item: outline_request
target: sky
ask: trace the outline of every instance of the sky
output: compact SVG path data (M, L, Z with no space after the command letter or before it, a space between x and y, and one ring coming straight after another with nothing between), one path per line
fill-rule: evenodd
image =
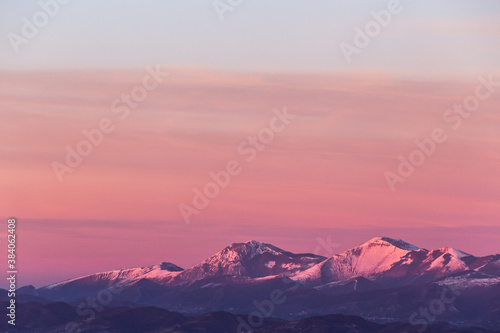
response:
M332 255L377 236L397 237L424 248L451 246L476 255L500 253L498 238L500 227L500 130L500 4L492 1L400 1L398 13L389 15L391 21L370 37L370 42L346 57L341 45L356 46L356 34L389 12L389 1L354 2L306 1L244 1L221 16L209 1L72 1L51 8L53 15L29 39L23 33L23 25L43 18L42 5L35 1L4 1L0 3L0 198L3 221L12 216L18 219L19 281L39 287L60 280L100 271L149 265L168 260L186 269L232 243L256 239L293 251ZM14 34L25 41L13 47ZM6 226L0 233L4 244Z
M8 70L29 69L52 69L144 67L156 63L174 66L191 66L243 71L321 71L382 69L405 74L420 72L451 75L459 73L475 74L479 71L497 67L500 51L498 40L500 3L493 1L447 0L438 2L429 0L413 1L400 1L398 14L392 15L390 22L370 44L348 66L339 47L340 42L352 43L356 27L364 28L373 18L372 12L378 13L388 8L390 1L373 1L277 0L272 2L263 0L245 1L225 12L221 21L214 5L215 1L109 0L68 0L55 13L28 43L19 45L19 53L14 52L7 33L21 34L24 17L31 21L42 8L37 1L17 1L9 0L0 2L0 69Z

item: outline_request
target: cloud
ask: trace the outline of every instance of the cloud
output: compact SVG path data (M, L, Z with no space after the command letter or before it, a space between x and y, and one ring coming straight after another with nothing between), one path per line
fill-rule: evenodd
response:
M173 68L169 77L123 120L110 109L112 102L141 82L145 71L133 70L62 72L6 72L0 78L2 112L0 151L4 160L0 180L5 190L0 196L8 211L21 213L28 218L165 220L180 221L177 204L191 200L193 188L203 186L209 179L208 172L221 170L230 159L241 161L244 170L198 219L198 224L213 221L233 222L243 217L257 222L269 219L284 225L304 225L313 220L316 225L375 222L390 226L402 223L468 224L476 221L492 225L498 217L498 203L494 202L500 184L497 177L499 136L497 129L500 101L498 95L491 97L456 131L450 131L443 119L443 112L475 91L476 81L410 81L378 73L286 74L249 74L211 71L206 69ZM435 127L448 128L449 138L394 194L389 191L383 175L385 171L397 169L399 155L408 156L416 147L414 140L427 138ZM102 118L111 118L116 126L73 173L65 174L65 182L59 183L51 167L53 161L65 162L66 146L75 147L84 137L81 130L96 128ZM299 117L248 165L237 150L239 144L268 124L274 108L284 107Z

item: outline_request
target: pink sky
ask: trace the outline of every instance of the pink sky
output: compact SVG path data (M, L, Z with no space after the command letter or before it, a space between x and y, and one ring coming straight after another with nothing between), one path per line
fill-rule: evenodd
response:
M497 240L484 230L497 227L500 216L500 130L500 90L481 103L480 107L455 130L443 121L443 112L473 93L478 83L476 78L451 81L405 80L379 73L291 74L250 74L219 72L201 69L172 68L169 77L123 120L111 111L110 103L142 81L146 70L85 71L77 72L0 72L0 121L2 162L0 199L5 213L40 226L26 231L26 241L18 243L26 255L22 259L31 275L55 263L78 261L64 266L52 280L87 271L151 264L160 256L182 266L195 263L230 243L260 236L279 246L298 245L285 248L291 251L307 251L326 230L350 230L358 235L335 240L344 249L377 235L365 235L366 231L385 232L423 246L456 246L466 244L474 228L481 229L472 248L462 249L477 254L500 252ZM223 169L228 160L240 161L243 171L187 226L178 210L179 203L190 203L195 187L201 188L209 180L209 172ZM393 193L383 177L386 171L396 172L399 155L408 156L416 147L414 140L428 138L435 127L442 127L450 137ZM96 128L102 118L110 118L116 127L71 174L66 174L60 183L50 165L54 161L64 162L66 145L74 147L83 139L82 130ZM269 124L273 109L285 107L297 117L250 163L236 151L240 143ZM408 232L411 230L448 230L441 245L427 232ZM110 264L124 246L135 253ZM26 283L50 282L47 275L40 279L24 277ZM95 223L71 222L88 220L108 221L101 227ZM194 250L189 248L202 242L211 243ZM64 221L53 227L46 220Z

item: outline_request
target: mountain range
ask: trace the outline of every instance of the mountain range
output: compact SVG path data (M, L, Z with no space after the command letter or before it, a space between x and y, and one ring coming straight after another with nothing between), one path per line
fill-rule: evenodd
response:
M221 311L240 316L248 324L252 319L250 314L257 313L264 319L275 318L280 320L297 321L313 316L327 316L333 314L356 315L381 325L396 322L405 322L418 328L443 322L458 326L474 326L489 329L500 329L500 254L478 257L453 248L445 247L429 250L399 240L386 237L376 237L354 248L327 258L310 253L296 254L279 248L273 245L252 240L244 243L234 243L195 266L185 269L166 261L152 266L101 272L56 283L41 288L27 287L19 289L19 301L46 304L59 301L78 308L89 297L103 300L103 306L119 308L154 307L176 312L183 316L200 316Z

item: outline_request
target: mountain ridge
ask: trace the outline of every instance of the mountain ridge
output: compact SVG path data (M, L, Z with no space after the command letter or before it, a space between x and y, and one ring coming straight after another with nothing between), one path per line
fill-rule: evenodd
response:
M316 284L343 281L358 277L372 279L383 276L388 277L417 276L431 274L436 278L441 278L454 273L472 270L500 271L500 255L477 257L457 249L449 247L443 247L433 250L424 249L399 239L378 236L341 253L326 257L308 253L295 254L268 243L252 240L242 243L232 243L217 253L190 268L184 269L172 263L167 262L145 267L115 270L91 274L62 281L45 286L39 289L50 289L80 280L108 281L115 285L125 285L132 284L142 279L148 279L156 283L177 285L188 284L208 277L229 276L247 279L253 279L285 275L302 282Z
M355 247L327 258L310 253L298 254L287 251L273 245L253 240L242 243L233 243L196 265L185 269L168 262L144 267L103 272L59 282L39 289L29 288L23 289L22 299L43 302L58 301L76 305L104 294L112 295L110 306L157 307L191 316L218 311L225 311L236 314L254 312L259 302L267 303L276 292L281 293L286 302L274 305L274 316L287 320L295 320L314 315L326 315L334 313L356 315L383 323L393 320L407 321L413 311L434 302L445 292L450 300L450 290L460 290L457 299L443 317L446 322L457 324L478 325L489 328L500 326L500 319L497 315L500 311L500 255L477 257L454 248L446 247L430 250L413 245L402 240L385 237L375 237Z

